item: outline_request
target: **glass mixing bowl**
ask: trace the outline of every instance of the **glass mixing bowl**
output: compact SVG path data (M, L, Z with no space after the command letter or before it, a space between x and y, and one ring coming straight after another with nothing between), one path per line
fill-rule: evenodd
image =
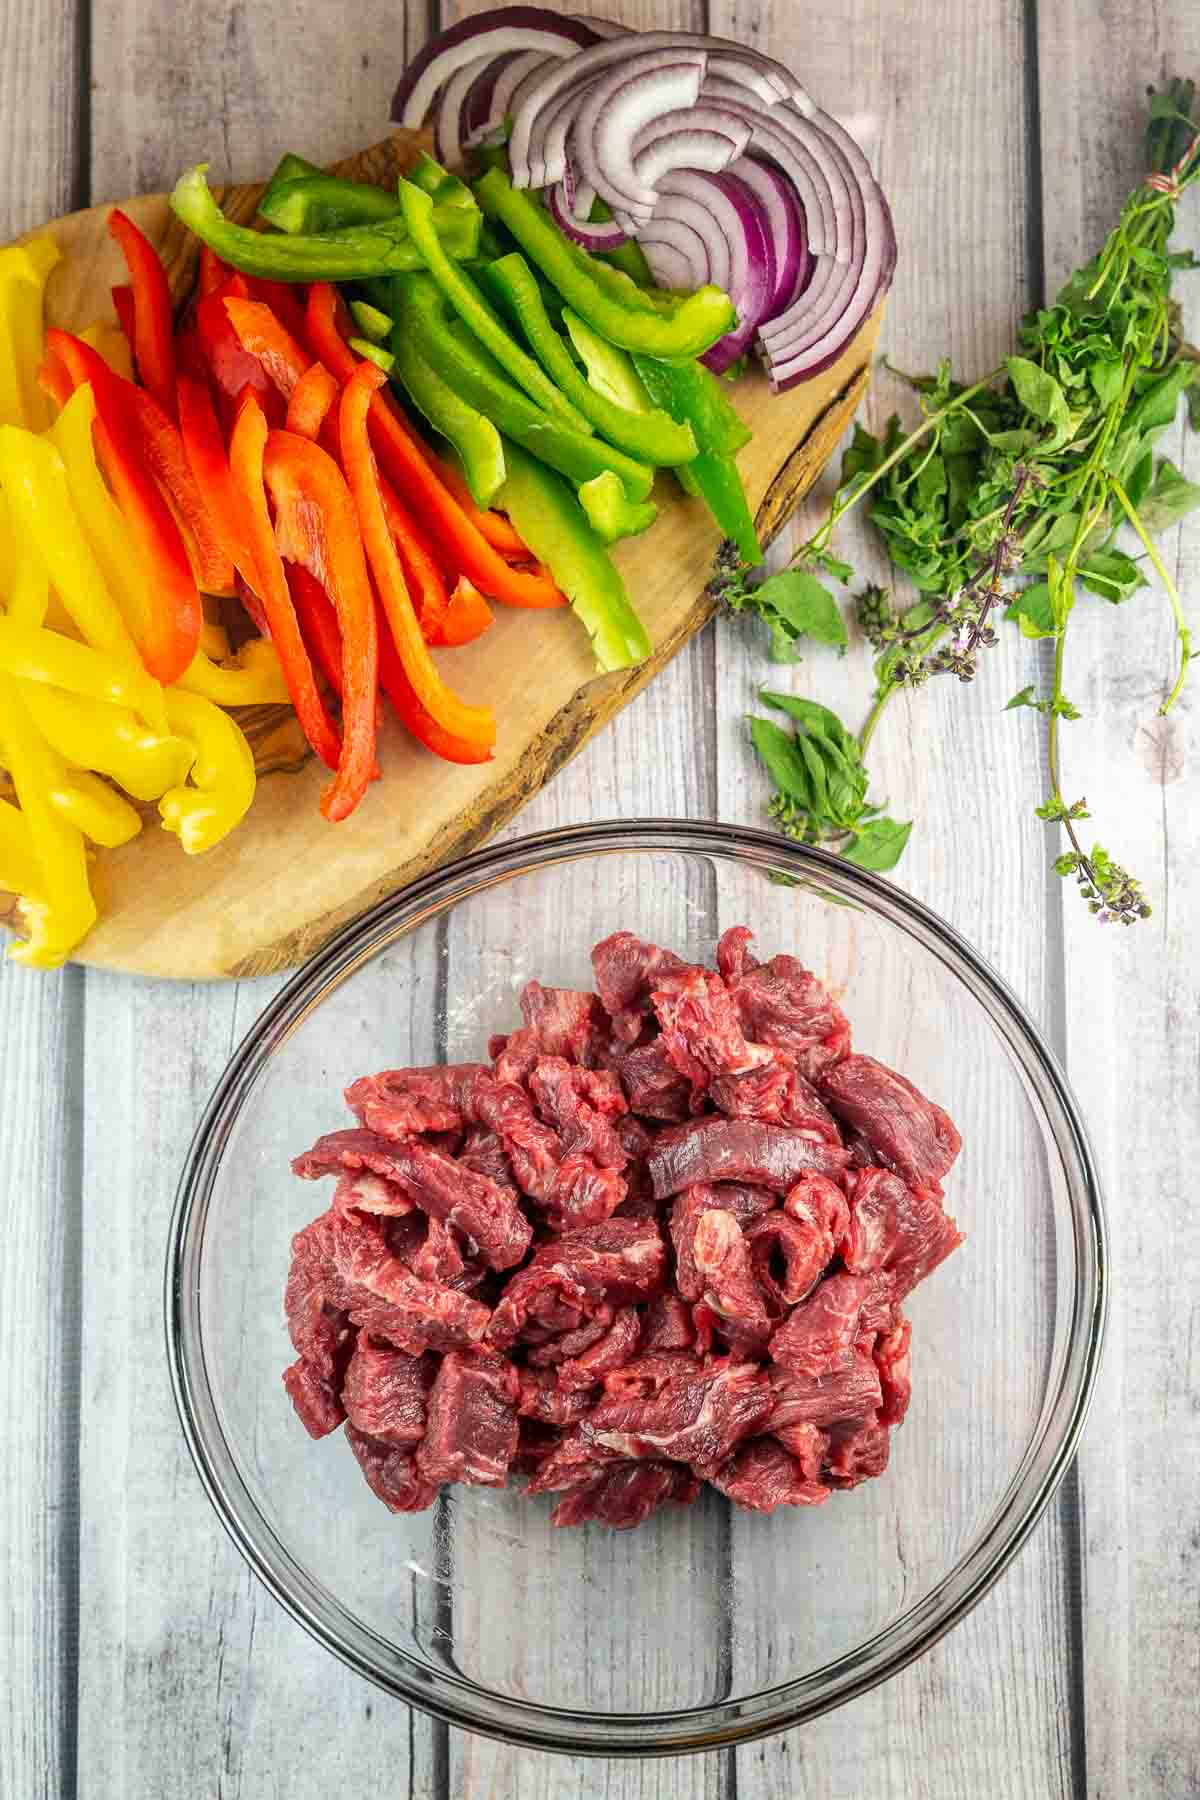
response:
M1003 983L947 925L886 881L766 834L708 823L601 823L492 847L421 880L340 933L270 1003L234 1055L207 1108L186 1161L170 1235L165 1298L169 1357L179 1414L201 1477L222 1522L267 1587L324 1646L389 1692L464 1727L547 1749L618 1756L700 1750L796 1725L885 1679L930 1646L983 1596L1027 1537L1067 1467L1085 1415L1101 1345L1106 1283L1103 1208L1086 1136L1064 1078L1033 1024ZM314 1444L296 1420L279 1379L291 1355L281 1309L292 1234L327 1204L328 1190L292 1178L288 1161L322 1132L349 1123L341 1090L364 1071L484 1056L489 1033L513 1027L523 981L589 987L591 943L622 926L696 959L710 958L721 929L747 923L761 955L794 951L832 987L852 1021L855 1045L897 1067L953 1114L964 1140L946 1195L967 1242L912 1298L914 1395L886 1475L817 1508L746 1514L707 1488L694 1508L669 1508L633 1532L549 1528L550 1500L454 1486L425 1514L393 1517L370 1493L340 1433Z

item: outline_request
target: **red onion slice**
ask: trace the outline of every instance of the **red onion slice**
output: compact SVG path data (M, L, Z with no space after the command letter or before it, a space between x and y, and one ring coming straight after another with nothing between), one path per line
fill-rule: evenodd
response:
M638 132L632 145L634 171L641 185L654 191L661 176L676 167L718 172L742 156L753 134L747 122L716 107L697 105L680 118L670 114L652 121Z
M792 303L801 290L812 265L807 246L804 215L794 190L779 169L752 156L743 156L729 166L728 174L741 181L756 198L764 215L766 231L775 251L776 280L762 317L764 323Z
M489 121L497 83L503 73L519 57L517 52L509 52L489 60L470 88L462 110L463 147L469 147L496 128Z
M708 270L707 280L732 297L733 262L728 218L716 217L712 197L700 185L711 178L678 171L665 179L660 203L653 219L637 233L638 242L644 244L646 236L667 220L685 224L695 231L704 243Z
M693 226L677 218L656 218L644 228L638 239L657 286L692 290L711 280L706 240Z
M594 223L579 219L568 202L565 183L560 183L549 191L547 204L549 212L562 232L575 243L593 252L601 252L616 249L627 240L628 234L615 219ZM580 190L581 194L589 190Z
M677 170L662 180L660 208L650 229L657 225L663 213L692 225L703 237L708 254L709 278L727 293L737 313L737 324L701 360L718 374L728 368L746 349L776 287L776 262L762 207L746 185L727 175Z
M634 167L632 144L639 129L660 115L685 111L695 105L704 76L705 60L702 52L681 58L666 50L634 57L590 85L575 122L574 152L584 177L611 206L652 212L657 197L654 189L639 185Z
M620 35L635 35L633 28L613 20L603 19L590 15L576 15L578 22L586 26L598 38L606 40Z
M596 44L594 34L582 22L545 8L518 5L501 7L487 14L465 18L430 40L407 67L395 91L390 115L392 122L414 130L423 124L439 89L465 64L493 55L519 50L538 50L543 56L562 59Z
M486 56L461 66L444 86L438 104L434 128L434 152L439 161L448 166L458 161L466 138L465 109L471 91L480 76L493 66L494 58Z

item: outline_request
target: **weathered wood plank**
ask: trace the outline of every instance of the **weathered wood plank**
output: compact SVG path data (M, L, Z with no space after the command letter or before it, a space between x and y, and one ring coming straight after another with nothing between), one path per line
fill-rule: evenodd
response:
M747 36L797 69L819 102L842 116L877 114L877 167L895 211L900 260L881 339L898 367L923 370L948 353L962 370L983 373L1009 348L1015 319L1033 297L1023 219L1028 184L1021 6L1005 0L967 10L925 0L887 11L840 0L817 33L784 4L748 11L716 0L713 27ZM870 1789L932 1799L983 1789L1003 1766L1005 1793L1047 1795L1071 1792L1062 1537L1044 1526L999 1591L923 1661L888 1685L798 1733L737 1753L739 1782L756 1795L830 1797ZM897 880L956 922L1044 1019L1054 992L1045 953L1041 832L1030 816L1037 761L1034 730L1000 714L1006 698L1035 674L1031 650L1011 637L987 661L973 690L938 682L886 712L868 758L892 814L917 821ZM939 1345L939 1278L949 1292L959 1273L951 1265L914 1301L916 1408L879 1490L839 1497L812 1520L735 1521L735 1570L744 1621L734 1643L742 1677L783 1675L789 1656L845 1648L848 1616L881 1621L912 1602L936 1527L919 1495L955 1491L973 1458L945 1437L943 1423L962 1403ZM813 696L857 724L870 704L869 654L859 640L845 660L814 650L795 671L767 663L764 639L739 621L718 621L718 785L720 815L762 822L768 784L745 743L743 718L761 684ZM1019 1300L1052 1246L994 1231L984 1196L989 1149L1024 1156L1011 1095L1007 1108L979 1126L951 1198L969 1239L961 1255L1012 1268L1015 1283L996 1282L995 1314L979 1335L1021 1340ZM893 1032L899 1066L918 1068L949 1105L962 1088L952 1045L940 1056L916 1021L911 1055L866 991L859 1002L862 1031ZM847 522L839 548L865 579L891 580L887 564L856 521ZM773 1575L795 1566L797 1625L782 1639L754 1620L774 1621ZM840 1502L861 1507L864 1555L858 1567L838 1560L843 1536L825 1516ZM895 408L913 410L902 386L878 367L866 412L876 430ZM823 1622L800 1604L807 1550L838 1603ZM981 1364L971 1378L966 1432L986 1439L987 1380ZM764 1523L782 1551L769 1570L760 1556ZM944 1556L950 1560L959 1513L947 1522ZM815 523L820 511L810 502L800 517ZM1002 1698L993 1671L1006 1670Z
M1143 882L1155 908L1153 919L1121 933L1099 930L1071 888L1063 888L1064 1032L1070 1075L1089 1122L1107 1189L1115 1276L1108 1345L1095 1408L1081 1449L1083 1657L1080 1729L1089 1795L1182 1796L1200 1787L1196 1710L1200 1665L1194 1598L1200 1567L1195 1495L1200 1458L1198 1293L1200 1244L1189 1220L1200 1138L1196 1083L1200 994L1191 942L1200 905L1200 768L1195 681L1166 720L1156 716L1178 664L1170 616L1156 579L1123 609L1085 600L1072 616L1066 680L1084 719L1064 729L1065 780L1070 795L1087 792L1094 816L1086 828ZM1099 246L1144 168L1141 147L1144 87L1172 73L1194 74L1200 59L1200 15L1182 3L1156 9L1071 1L1041 10L1040 54L1047 290ZM1194 515L1159 544L1194 622L1200 582L1200 529ZM1176 430L1158 445L1192 481L1200 479L1196 437ZM1200 330L1200 298L1192 275L1177 277L1191 338ZM1182 208L1179 245L1200 244L1200 208L1193 190Z

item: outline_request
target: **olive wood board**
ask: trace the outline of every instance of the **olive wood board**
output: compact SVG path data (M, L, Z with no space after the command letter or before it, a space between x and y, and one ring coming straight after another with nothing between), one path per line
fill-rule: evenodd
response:
M317 800L329 773L308 752L290 708L247 708L240 717L254 746L260 781L250 814L230 837L203 856L186 856L149 807L143 833L120 849L99 851L92 872L101 919L75 955L82 964L147 975L195 980L272 973L305 960L341 925L420 875L485 841L652 678L710 617L713 603L705 591L719 537L705 510L661 475L654 491L660 515L648 533L616 546L615 558L653 644L651 658L636 668L597 677L585 632L569 611L529 612L496 605L493 626L475 643L438 656L443 670L464 698L495 706L498 729L495 759L483 766L451 766L419 747L385 709L378 756L383 771L351 818L332 826L321 818ZM880 317L878 309L835 365L808 383L774 397L757 366L733 389L735 404L754 434L738 460L764 545L776 536L825 464L865 393ZM64 253L47 286L46 321L71 330L114 318L109 288L126 277L119 252L106 227L110 205L98 205L47 224ZM175 221L162 194L120 203L163 253L177 304L185 303L193 287L198 245ZM422 141L415 134L399 134L337 166L337 173L390 186ZM231 187L218 194L227 215L252 222L262 185ZM0 918L13 923L16 903L0 895Z

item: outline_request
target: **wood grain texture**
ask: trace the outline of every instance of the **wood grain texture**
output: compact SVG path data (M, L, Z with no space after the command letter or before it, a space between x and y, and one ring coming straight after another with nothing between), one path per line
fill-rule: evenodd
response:
M1085 716L1063 730L1064 780L1070 797L1086 792L1094 816L1086 828L1142 881L1155 908L1152 919L1118 935L1098 930L1072 888L1063 888L1064 1051L1091 1129L1107 1191L1115 1279L1108 1346L1095 1405L1079 1458L1083 1678L1078 1721L1088 1793L1171 1800L1200 1791L1196 1698L1200 1688L1200 1641L1195 1602L1200 1566L1196 1495L1200 1456L1200 1245L1191 1197L1200 1150L1200 988L1192 942L1200 905L1200 713L1195 677L1167 719L1156 716L1178 664L1170 615L1156 578L1127 608L1081 603L1072 618L1065 684ZM1042 14L1040 39L1045 155L1045 242L1049 293L1102 240L1144 168L1139 152L1144 85L1200 67L1200 16L1195 9L1067 2ZM1200 583L1200 531L1194 515L1159 544L1195 626ZM1198 437L1176 428L1157 446L1193 481L1200 480ZM1200 298L1194 274L1177 278L1189 338L1200 334ZM1178 244L1200 244L1200 206L1194 189L1181 207Z

